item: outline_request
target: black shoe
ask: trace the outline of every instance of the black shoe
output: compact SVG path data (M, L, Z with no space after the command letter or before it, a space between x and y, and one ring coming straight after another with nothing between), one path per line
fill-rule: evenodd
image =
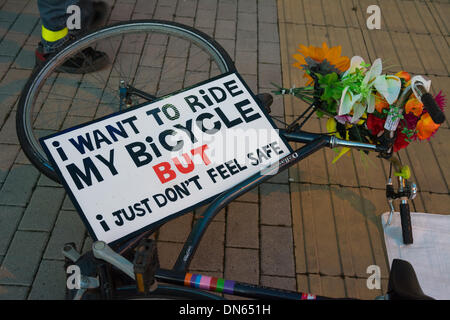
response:
M99 51L97 51L90 47L84 49L66 61L55 70L58 72L63 72L77 74L81 74L93 72L101 70L109 64L109 59L106 53ZM55 53L45 53L43 47L40 42L35 52L36 62L35 68L39 68L45 64Z

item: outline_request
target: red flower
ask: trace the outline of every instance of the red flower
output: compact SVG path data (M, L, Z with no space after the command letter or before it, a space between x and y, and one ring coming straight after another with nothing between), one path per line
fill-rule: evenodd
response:
M384 130L384 127L385 119L382 119L377 117L372 114L369 114L367 120L366 124L372 135L376 136L380 131Z
M397 130L397 135L393 148L393 152L396 152L402 149L407 147L409 144L410 143L406 140L407 138L406 134L400 131L402 130Z
M404 114L404 118L406 122L406 127L414 132L412 136L409 138L412 140L416 140L417 138L416 126L419 119L418 117L414 116L414 113Z

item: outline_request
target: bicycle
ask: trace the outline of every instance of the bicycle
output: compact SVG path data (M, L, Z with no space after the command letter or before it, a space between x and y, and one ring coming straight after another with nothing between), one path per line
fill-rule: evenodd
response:
M17 112L17 133L24 152L33 164L48 177L58 182L59 178L38 141L41 137L68 127L73 124L56 117L56 124L45 124L45 114L52 114L59 106L63 108L63 116L79 117L83 121L104 116L118 110L154 100L182 88L164 87L174 81L181 87L189 86L192 82L186 75L196 76L195 81L199 83L200 77L208 79L217 74L236 71L233 62L225 50L209 36L197 30L177 23L152 20L141 20L115 24L75 39L53 57L41 68L33 72L22 93ZM76 299L105 298L109 299L162 298L221 299L217 295L211 294L207 290L227 294L253 298L278 299L326 299L320 296L270 288L190 273L186 271L205 230L218 212L232 201L272 177L324 147L333 147L341 146L380 153L383 157L390 157L392 146L387 138L384 145L349 141L325 134L318 134L301 131L300 117L279 134L289 141L306 144L279 160L277 164L253 175L215 198L195 225L179 255L172 270L160 270L155 245L149 238L162 224L156 224L152 229L122 243L115 244L112 248L102 241L94 242L92 250L83 255L79 254L73 244L67 244L63 251L67 264L77 264L82 272L80 289L68 291L68 297ZM421 290L413 269L406 261L394 260L391 269L387 298L396 299L430 299ZM65 75L56 71L58 65L89 47L108 51L108 56L114 57L110 67L97 73L81 75ZM261 108L270 112L271 96L266 93L255 96ZM124 70L116 62L123 57L128 64L128 75L120 75ZM396 195L391 187L391 198L401 197L405 201L410 195L403 189ZM155 77L142 82L142 73L155 72ZM80 110L71 98L83 102L88 108ZM434 104L427 104L428 109L436 111ZM134 40L135 48L126 47ZM143 53L150 53L150 58L142 57ZM134 263L126 260L134 255ZM167 65L178 62L174 68ZM105 81L104 75L113 80ZM179 70L183 75L174 75ZM157 83L150 82L157 77ZM199 59L196 64L189 65Z

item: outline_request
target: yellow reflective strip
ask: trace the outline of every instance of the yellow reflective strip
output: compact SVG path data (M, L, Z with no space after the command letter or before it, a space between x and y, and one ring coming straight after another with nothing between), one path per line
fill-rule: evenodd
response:
M136 276L136 280L138 288L138 291L142 293L144 293L145 292L143 279L143 275L139 273L135 274Z
M42 24L42 38L47 41L50 42L54 42L63 38L68 34L68 29L67 27L61 30L57 31L52 31L48 29L46 29Z

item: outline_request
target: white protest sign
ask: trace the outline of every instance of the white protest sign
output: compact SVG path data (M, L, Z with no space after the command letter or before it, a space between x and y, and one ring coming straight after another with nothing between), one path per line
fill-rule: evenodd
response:
M94 239L110 243L142 231L160 220L186 212L237 184L289 154L291 149L280 137L273 125L255 101L253 96L237 74L231 73L157 101L120 112L109 116L41 139L41 143L53 164Z

